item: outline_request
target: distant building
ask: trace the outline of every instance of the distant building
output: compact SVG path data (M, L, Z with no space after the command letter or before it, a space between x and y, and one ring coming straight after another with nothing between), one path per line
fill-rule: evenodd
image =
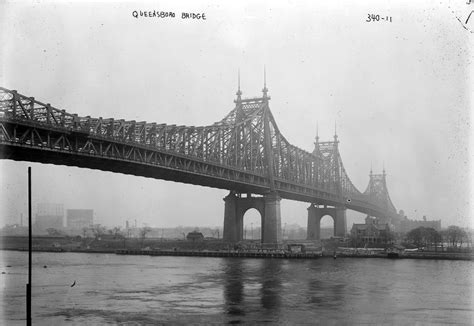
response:
M89 227L93 225L93 210L91 209L68 209L67 212L67 227L71 229L81 229L85 227Z
M192 231L187 234L186 239L192 241L199 241L204 239L204 237L202 233L197 231Z
M365 220L365 224L353 224L351 231L351 236L354 241L358 244L385 244L390 243L391 239L390 231L390 227L388 223L381 223L375 218L367 216Z
M51 203L40 203L38 204L37 205L37 216L63 216L64 212L63 204Z
M62 204L46 203L39 203L37 206L37 210L34 227L36 230L43 231L47 230L49 228L59 229L63 228L64 209Z
M423 220L412 220L408 218L403 210L400 210L397 218L391 221L393 225L393 231L401 233L407 233L414 229L419 227L432 228L437 231L441 231L441 220L427 220L426 216L423 216Z
M423 220L411 220L407 218L404 218L406 219L400 221L400 232L403 233L407 233L414 229L418 228L419 227L432 228L436 230L436 231L440 231L441 229L441 220L427 220L425 216L424 215Z

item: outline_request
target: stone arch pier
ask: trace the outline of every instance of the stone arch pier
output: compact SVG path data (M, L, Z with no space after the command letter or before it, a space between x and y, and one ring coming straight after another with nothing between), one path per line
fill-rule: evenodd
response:
M281 227L280 198L277 193L272 192L266 195L258 197L247 194L236 193L231 191L224 199L225 203L224 222L224 231L223 240L230 242L237 242L243 240L243 219L244 215L248 209L254 208L260 213L261 219L261 226L262 232L261 239L262 243L269 244L275 244L281 242L282 237L281 232Z
M308 208L308 216L307 239L310 240L320 240L320 224L321 218L327 215L331 216L334 221L334 236L340 237L344 237L347 231L346 220L346 209L344 206L338 207L334 207L320 206L315 204L311 204Z

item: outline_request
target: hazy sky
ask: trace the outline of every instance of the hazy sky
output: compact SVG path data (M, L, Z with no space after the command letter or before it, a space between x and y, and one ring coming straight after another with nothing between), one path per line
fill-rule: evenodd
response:
M360 191L366 190L371 163L375 172L381 172L384 163L392 202L412 219L441 219L443 227L452 224L467 226L472 216L470 191L472 164L469 153L472 98L472 21L462 26L472 8L464 2L402 1L362 1L358 4L330 1L215 1L104 2L99 4L70 1L1 2L0 7L0 85L76 114L184 125L209 125L223 118L233 108L239 67L244 97L260 96L263 85L263 66L266 66L271 109L281 131L292 144L311 152L318 122L321 140L332 139L336 120L342 158L347 172ZM51 202L63 203L65 208L93 208L97 222L107 225L124 225L126 219L159 227L209 225L223 225L224 197L228 191L86 169L1 160L0 164L1 184L1 224L18 222L21 212L26 216L27 166L33 166L34 203ZM307 225L307 204L282 200L282 223ZM133 10L174 11L176 18L133 18ZM205 13L206 21L180 19L183 12ZM368 14L391 16L393 21L366 22ZM364 216L349 211L348 228ZM256 213L249 212L245 222L259 224Z

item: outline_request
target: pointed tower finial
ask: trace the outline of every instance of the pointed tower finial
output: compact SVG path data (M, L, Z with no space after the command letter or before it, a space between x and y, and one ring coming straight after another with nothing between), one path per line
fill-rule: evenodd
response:
M386 175L385 168L385 164L383 160L383 173L384 177Z
M318 123L317 121L316 128L316 136L315 141L316 139L316 143L319 143L319 138L318 127Z
M369 176L372 177L373 173L372 162L371 163L370 172Z
M335 127L334 130L335 131L334 136L334 140L336 143L338 138L337 133L337 129L336 122L335 120L334 127Z
M266 89L266 67L264 64L264 86Z
M238 91L240 92L241 91L240 84L240 67L238 70Z
M262 90L264 99L265 98L267 98L268 88L267 90L266 81L266 67L264 64L264 88Z
M237 97L237 101L241 101L241 97L242 93L240 86L240 67L238 70L238 91L236 93Z

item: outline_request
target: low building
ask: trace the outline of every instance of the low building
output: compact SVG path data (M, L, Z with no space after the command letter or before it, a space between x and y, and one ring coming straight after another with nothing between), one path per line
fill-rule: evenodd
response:
M199 241L204 240L204 237L202 233L197 231L192 231L187 234L186 239L192 241Z
M388 244L392 242L390 226L388 223L380 223L375 217L367 216L364 224L353 224L351 231L351 238L355 241L355 245L366 244Z

